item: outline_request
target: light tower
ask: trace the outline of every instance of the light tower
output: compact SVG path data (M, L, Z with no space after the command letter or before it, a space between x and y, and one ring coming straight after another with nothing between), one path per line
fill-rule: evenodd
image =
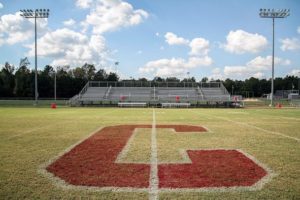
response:
M271 104L269 105L273 106L274 92L274 41L275 33L274 29L275 25L275 18L285 18L290 15L290 10L288 9L260 9L260 13L259 14L261 18L272 18L273 24L273 34L272 51L272 71L271 88Z
M50 9L37 9L33 10L29 9L24 9L19 11L22 13L20 15L25 18L34 18L35 28L35 105L39 104L38 103L38 89L37 72L37 24L37 18L48 18Z

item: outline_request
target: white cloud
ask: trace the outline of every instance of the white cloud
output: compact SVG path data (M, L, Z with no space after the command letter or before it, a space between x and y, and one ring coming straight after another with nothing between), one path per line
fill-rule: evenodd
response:
M256 33L256 34L249 33L245 31L241 30L238 30L234 31L230 31L226 38L227 39L227 43L223 46L225 50L231 53L241 54L246 53L256 53L262 51L267 45L267 39L263 36Z
M157 32L154 34L158 37L160 37L160 36L159 32Z
M143 53L142 50L139 50L138 52L137 50L137 54L142 54Z
M191 49L189 53L189 57L187 59L179 58L165 59L167 58L150 61L143 66L139 68L139 72L142 73L151 74L155 76L160 76L165 77L172 76L185 77L186 73L191 69L203 66L210 66L213 62L212 58L208 56L209 48L209 41L203 38L194 38L191 42L187 39L178 36L174 33L168 32L164 35L166 43L170 45L180 45L189 46ZM160 50L164 50L164 46L160 46Z
M2 3L0 1L0 9L2 9L4 7Z
M121 0L96 0L92 1L86 0L77 0L76 5L82 8L90 8L90 11L85 20L81 23L85 30L86 29L91 26L94 34L101 34L105 32L114 31L120 29L121 27L125 27L137 25L141 23L144 19L148 18L149 14L145 11L141 9L134 9L130 3L124 2Z
M191 47L191 50L189 54L195 56L207 55L209 51L209 41L203 38L195 38L190 42L189 46Z
M296 50L300 49L300 40L296 38L284 38L286 39L281 39L280 42L282 43L281 47L280 47L282 51L292 50Z
M258 73L254 73L253 76L255 78L261 79L265 77L265 74L261 72L256 72Z
M76 6L80 8L85 9L90 7L93 1L94 0L76 0Z
M16 12L15 14L9 14L1 16L0 21L0 46L4 44L7 44L12 45L17 43L26 41L34 36L34 20L32 19L26 19L20 16L20 12ZM39 32L37 33L41 34L45 32L46 31L47 23L47 19L39 19L38 28Z
M214 68L211 73L212 73L208 78L211 80L217 80L218 79L222 80L223 78L223 76L221 68Z
M300 78L300 69L294 69L288 74L291 75L296 76Z
M246 66L247 66L253 69L258 70L267 70L271 68L272 64L272 56L263 57L259 56L255 58L247 63ZM291 61L287 59L284 59L276 57L274 59L274 64L277 65L290 65L291 63Z
M259 72L256 71L247 66L225 66L224 71L224 75L227 77L239 79L239 80L242 79L253 77L258 78L260 79L265 77L265 75L264 73L259 71Z
M70 19L65 21L62 23L66 26L72 26L77 22L73 19Z
M150 73L155 75L156 76L160 76L164 77L171 76L184 76L188 70L189 69L195 68L203 66L208 66L212 64L212 60L210 57L206 56L202 58L196 57L191 57L187 60L181 58L163 59L156 60L148 62L144 67L139 68L139 72L142 73Z
M227 77L231 77L239 79L253 77L261 78L265 76L264 72L269 71L271 71L272 61L272 56L263 57L259 56L252 60L247 63L246 65L242 66L225 66L224 69L224 75ZM275 57L274 61L275 65L284 66L289 65L291 64L290 60L286 59Z
M49 32L39 39L38 40L38 46L39 50L38 52L39 56L47 57L53 59L51 65L57 66L61 65L80 66L85 63L100 64L107 59L108 52L106 48L104 36L103 38L101 35L92 35L89 39L89 37L85 35L71 30L66 28L58 29L52 32ZM31 49L28 53L28 56L34 56L34 43L26 46Z
M175 34L171 32L167 32L164 37L165 37L166 40L165 41L170 45L188 45L189 43L189 41L188 40L181 37L179 37Z
M219 68L214 68L212 71L213 74L220 74L221 73L221 69Z

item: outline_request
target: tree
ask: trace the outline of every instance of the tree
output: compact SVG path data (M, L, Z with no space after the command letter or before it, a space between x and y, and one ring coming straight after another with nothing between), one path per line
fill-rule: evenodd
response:
M110 72L107 78L107 81L118 81L119 80L119 76L115 73L114 72Z
M259 84L259 79L252 77L250 79L246 79L245 81L245 85L246 91L252 92L255 97L260 96L263 94L258 94Z
M139 78L138 81L144 82L149 81L145 78Z
M180 82L180 79L179 79L175 77L167 77L166 80L166 82Z
M95 81L105 81L106 80L108 75L107 74L105 70L104 69L100 69L95 73L94 80Z
M49 65L46 65L43 70L38 77L39 87L39 95L40 97L49 98L53 98L54 96L54 77L56 72L55 72L53 67Z
M88 80L93 80L94 78L96 69L94 65L90 64L87 64L87 63L83 65L82 68L84 70L85 74L85 78Z
M13 97L14 95L13 90L14 92L15 82L14 71L15 69L13 65L10 65L7 61L1 71L1 80L2 84L1 90L2 90L0 95L3 97Z
M15 85L14 92L17 97L32 97L34 93L33 87L32 89L31 87L31 83L33 80L33 79L31 80L31 73L29 69L25 66L22 66L16 71L15 76Z
M207 77L203 77L201 80L201 82L208 82L208 78Z
M233 94L236 93L236 89L238 88L235 88L235 82L232 80L228 78L223 82L224 86L227 90L228 91L232 94L233 92Z
M159 77L154 77L153 82L165 82L165 80L163 78Z
M87 77L86 74L85 70L81 67L76 67L76 68L72 70L73 77L76 79L84 79L89 80L85 77Z

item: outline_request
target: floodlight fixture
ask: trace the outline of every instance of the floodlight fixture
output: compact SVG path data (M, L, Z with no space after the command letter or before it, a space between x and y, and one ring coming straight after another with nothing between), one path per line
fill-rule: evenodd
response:
M35 9L35 11L34 11L31 9L21 9L20 12L21 12L20 15L25 18L34 18L35 24L35 105L39 104L38 103L38 89L37 72L37 24L37 18L48 18L50 10L48 9Z
M275 54L274 50L274 46L275 28L275 18L285 18L289 16L290 14L290 9L269 9L261 8L259 11L259 16L262 18L272 18L273 24L273 38L272 45L272 71L271 88L271 92L270 96L271 102L270 106L274 106L273 102L274 98L274 54Z
M290 15L290 9L263 9L261 8L259 13L260 17L265 18L284 18Z

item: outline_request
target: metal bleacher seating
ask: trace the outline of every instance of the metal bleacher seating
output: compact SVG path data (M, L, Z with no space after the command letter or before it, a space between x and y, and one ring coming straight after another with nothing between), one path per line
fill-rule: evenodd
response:
M218 82L212 83L195 83L188 85L184 85L181 87L177 86L179 85L171 86L165 83L162 86L157 83L151 85L151 82L146 82L147 84L143 83L138 86L134 85L129 85L129 86L122 82L88 82L80 92L79 94L70 99L71 105L87 105L92 104L92 105L105 103L110 104L118 105L123 107L128 106L135 107L135 106L158 105L165 107L173 106L178 107L182 106L187 107L193 103L214 102L225 102L230 101L230 96L228 92L225 88L222 83Z
M201 89L203 94L203 95L205 99L205 100L216 101L226 101L230 100L230 95L227 93L223 93L225 92L221 89L223 88L203 88Z
M157 99L164 102L166 101L170 102L181 101L186 101L197 100L198 98L198 96L196 88L175 87L174 87L158 87L160 88L156 88L156 95Z

